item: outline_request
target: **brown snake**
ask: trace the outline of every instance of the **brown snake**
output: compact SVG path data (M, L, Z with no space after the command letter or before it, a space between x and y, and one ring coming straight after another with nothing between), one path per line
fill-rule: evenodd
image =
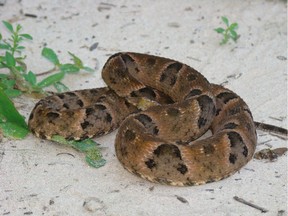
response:
M29 118L29 127L36 136L49 140L53 135L60 135L68 139L83 139L103 135L119 127L115 143L116 154L119 160L128 171L148 180L171 185L197 185L220 180L229 176L237 171L247 163L253 156L257 141L256 130L252 115L246 103L235 93L219 85L210 84L203 75L187 65L173 60L144 54L132 53L118 53L110 57L103 68L102 76L108 87L75 91L57 94L44 98L37 103ZM209 128L212 132L212 136L202 139L197 139L205 133Z

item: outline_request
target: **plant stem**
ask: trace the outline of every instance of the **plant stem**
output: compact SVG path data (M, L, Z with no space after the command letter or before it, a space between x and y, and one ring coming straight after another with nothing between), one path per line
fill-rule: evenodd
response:
M55 67L47 71L42 72L38 74L35 75L37 76L41 76L49 74L56 71L58 69Z
M13 39L13 46L11 52L12 56L14 57L15 52L18 45L18 32L16 32L18 31L14 32L12 37Z
M13 75L16 81L17 88L22 91L25 92L31 93L33 90L33 88L31 86L24 78L15 67L9 67L10 70L12 75Z

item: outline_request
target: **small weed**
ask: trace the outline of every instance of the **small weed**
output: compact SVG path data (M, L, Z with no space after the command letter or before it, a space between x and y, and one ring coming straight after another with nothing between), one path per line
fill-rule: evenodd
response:
M42 97L49 94L43 89L51 85L59 92L70 90L61 81L65 76L67 74L72 74L77 73L81 70L93 72L94 70L84 65L81 59L72 53L68 52L72 59L72 63L61 63L56 53L51 49L46 47L42 49L42 56L53 64L53 68L40 74L36 74L29 70L25 62L26 55L21 54L25 51L25 47L21 45L21 42L25 40L33 40L32 36L28 34L20 33L22 29L21 25L12 26L9 22L3 21L4 25L10 34L10 38L4 39L0 32L0 70L2 70L6 73L0 73L0 137L2 133L6 137L17 139L23 139L30 132L23 116L16 109L11 99L24 94L32 96L36 95ZM69 145L86 154L86 160L89 165L97 168L104 165L106 161L102 157L101 153L98 148L96 143L90 139L79 141L67 141L62 137L56 136L51 140L64 144ZM37 75L50 75L40 81L37 81Z
M9 22L3 21L4 25L10 34L9 39L4 39L0 32L0 71L2 70L6 73L0 73L0 100L1 104L0 109L0 132L2 132L4 136L18 138L23 138L26 136L28 128L23 117L20 115L10 99L17 97L24 93L28 95L46 96L48 93L43 89L49 86L54 86L58 92L70 90L61 81L66 74L78 73L81 70L92 72L92 69L84 66L81 60L75 55L69 52L68 52L72 59L72 63L61 64L57 55L52 49L45 47L42 51L42 56L53 63L54 67L50 70L41 74L47 74L54 73L38 82L37 79L37 75L30 70L28 70L25 61L26 56L22 54L25 50L25 47L20 44L25 40L33 40L31 34L21 33L22 27L21 25L12 26Z
M22 139L26 137L26 136L29 132L28 127L23 116L18 112L13 103L7 96L0 87L0 136L2 132L4 136L11 138L18 139Z
M235 30L238 28L238 24L237 23L233 23L230 25L229 26L229 21L227 17L222 16L221 18L223 22L226 26L226 29L220 27L215 29L214 30L218 33L223 35L223 38L221 42L220 41L220 45L222 45L226 44L229 40L231 38L235 43L239 37L240 37Z
M90 139L81 140L81 141L70 140L66 140L62 137L57 135L53 135L51 140L58 143L69 146L77 150L86 154L85 159L88 164L92 167L97 168L104 166L106 164L106 160L104 159L103 158L99 148L98 149L99 144L94 141Z
M24 40L33 40L32 36L28 34L21 34L22 26L18 24L15 28L9 23L3 20L3 23L11 35L7 40L3 39L0 32L0 69L8 69L9 74L0 73L0 87L8 97L13 98L25 93L32 94L32 93L37 94L46 95L44 88L50 86L54 86L58 92L67 91L68 89L61 81L66 74L78 73L80 70L93 71L90 67L85 67L80 59L75 55L69 52L68 53L72 58L73 63L69 63L61 64L57 55L52 49L45 47L42 51L42 56L53 63L54 67L50 70L41 74L41 75L45 74L54 73L38 83L37 78L38 75L27 69L27 65L24 61L26 57L21 54L25 51L25 47L19 44Z

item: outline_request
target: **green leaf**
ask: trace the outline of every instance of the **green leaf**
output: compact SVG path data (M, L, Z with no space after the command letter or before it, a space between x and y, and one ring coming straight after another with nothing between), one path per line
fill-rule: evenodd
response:
M18 36L24 37L24 38L29 40L33 40L33 37L29 34L21 34Z
M16 40L18 43L18 44L25 39L22 38L24 37L17 37Z
M42 50L42 53L41 53L43 57L44 57L50 61L55 65L59 65L60 63L58 57L54 51L52 49L44 47Z
M19 46L18 45L17 50L24 50L26 48L23 46Z
M1 117L3 120L3 115L5 118L5 122L0 123L0 127L5 137L6 136L12 137L16 138L21 139L25 137L29 132L28 127L22 115L17 111L12 102L7 96L4 92L4 91L0 89L0 105L1 103L0 110Z
M25 71L23 67L24 66L16 66L16 68L15 66L16 70L22 73Z
M6 89L6 87L2 82L0 78L0 90L2 90Z
M64 138L58 135L54 135L51 140L58 142L62 144L68 145L78 150L78 151L85 152L89 151L89 150L93 149L99 145L99 144L94 141L90 139L80 140L82 141L71 140L67 140Z
M8 67L14 67L16 64L15 58L13 56L10 52L6 52L5 56L5 60Z
M9 76L6 74L0 74L0 79L7 79Z
M60 66L60 71L61 71L65 73L76 73L80 71L79 67L77 67L77 66L73 64L67 63L68 64L64 64Z
M52 140L59 143L70 146L78 150L78 151L86 153L86 162L91 166L95 168L98 168L104 165L105 165L106 161L107 160L103 159L102 155L98 147L99 144L90 139L86 139L81 141L69 140L64 140L66 139L62 137L57 135L53 135L51 139Z
M221 17L221 18L224 23L225 23L227 27L229 27L229 23L228 19L224 16Z
M23 94L22 93L20 90L16 89L8 89L4 90L5 94L10 98L14 98L19 96Z
M7 120L4 115L3 116L0 112L0 123L6 122Z
M0 43L0 49L6 49L8 50L12 47L8 44L4 44Z
M57 92L64 92L69 91L69 88L61 82L57 82L52 85L56 88Z
M44 79L37 84L38 87L43 88L51 85L62 80L65 74L64 72L61 72L54 74Z
M232 23L229 28L230 30L234 30L238 28L238 23Z
M8 122L4 123L0 123L0 129L5 137L7 137L17 139L24 139L29 132L29 130L20 126L16 123Z
M30 71L26 74L24 74L24 77L26 81L28 81L33 87L35 85L37 80L36 75L32 72Z
M213 29L218 33L222 33L226 30L220 27L216 29Z
M89 67L85 66L82 68L82 69L88 72L95 72L95 70Z
M72 59L74 63L74 66L75 64L78 68L82 68L83 67L83 63L81 59L72 53L70 52L68 52L71 57L72 55Z
M16 80L10 79L4 79L0 81L2 82L0 83L4 84L6 89L13 88L16 82Z
M2 34L0 32L0 40L2 40Z
M230 30L231 38L235 41L238 39L238 35L237 34L234 30Z
M8 77L4 77L0 79L0 89L10 98L14 98L20 96L22 93L23 92L17 89L15 89L16 80L14 79L9 79Z
M19 32L22 28L23 27L19 24L17 24L16 28L16 32Z
M102 158L102 154L101 153L98 149L94 148L96 149L92 149L88 151L87 152L85 159L87 163L91 166L95 168L99 168L105 165L106 164L106 160Z
M6 21L2 21L6 28L12 33L14 32L13 27L10 23Z

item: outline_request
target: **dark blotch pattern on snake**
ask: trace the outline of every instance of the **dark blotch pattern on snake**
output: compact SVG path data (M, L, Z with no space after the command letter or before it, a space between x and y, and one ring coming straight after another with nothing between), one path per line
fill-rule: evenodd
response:
M244 101L233 92L221 86L209 83L205 77L194 69L182 63L170 59L138 53L117 53L109 58L103 68L102 76L108 87L75 91L52 95L41 100L37 103L30 116L29 125L32 132L39 137L49 139L54 135L61 135L68 139L83 139L106 134L119 127L115 142L116 155L126 170L150 181L173 185L197 185L217 181L227 177L236 172L248 162L254 154L257 138L255 127L250 110ZM210 128L213 135L207 138L198 139Z

